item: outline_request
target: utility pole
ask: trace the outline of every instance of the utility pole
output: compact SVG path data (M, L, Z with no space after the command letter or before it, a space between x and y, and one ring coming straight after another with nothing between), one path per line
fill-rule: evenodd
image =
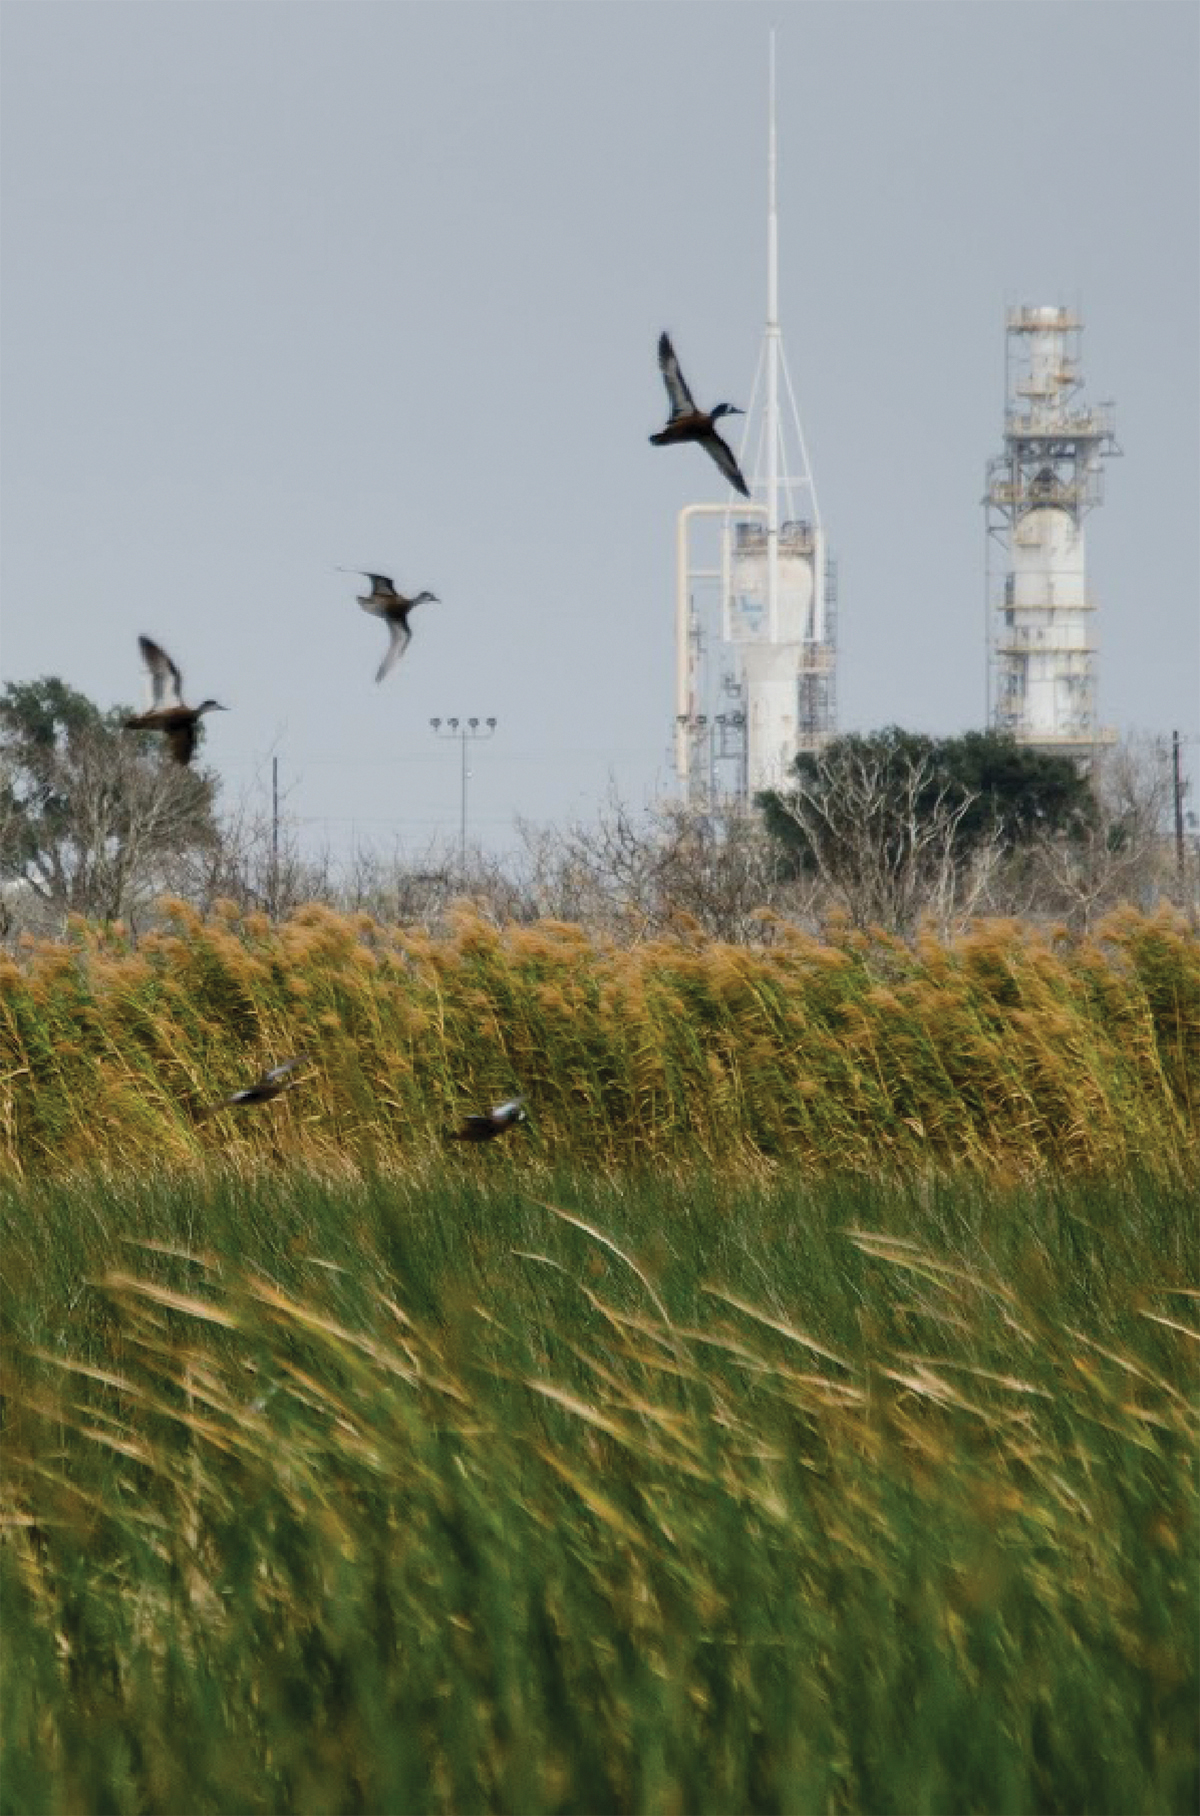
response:
M436 735L443 738L456 738L460 741L461 759L460 803L460 865L465 873L466 861L468 790L469 771L467 761L468 742L492 737L497 726L496 717L488 717L482 726L479 717L471 717L462 722L457 716L444 720L438 716L430 719L430 724Z
M1173 788L1176 859L1177 875L1181 889L1184 882L1185 872L1184 817L1183 806L1184 787L1182 775L1181 740L1179 730L1172 732Z
M278 756L272 756L271 860L269 894L269 912L273 921L276 917L278 910L279 817L279 801Z

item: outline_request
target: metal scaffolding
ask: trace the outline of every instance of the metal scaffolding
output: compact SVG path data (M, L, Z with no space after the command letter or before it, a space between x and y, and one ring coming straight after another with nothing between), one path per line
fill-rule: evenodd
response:
M996 729L1012 733L1020 743L1091 761L1098 746L1113 742L1116 733L1097 724L1095 602L1086 584L1083 519L1103 498L1103 459L1118 453L1112 404L1085 405L1080 398L1080 318L1067 308L1041 306L1010 309L1006 321L1006 408L1003 452L988 462L984 503L987 538L987 718Z

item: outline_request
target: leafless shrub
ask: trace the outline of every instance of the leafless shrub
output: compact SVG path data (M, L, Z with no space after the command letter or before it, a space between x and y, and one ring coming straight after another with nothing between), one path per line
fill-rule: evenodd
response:
M1169 827L1173 806L1169 743L1161 738L1129 739L1102 754L1096 777L1097 814L1094 822L1068 834L1038 839L1025 868L1030 897L1038 911L1059 918L1084 932L1119 903L1130 902L1147 909L1162 899L1178 900L1184 906Z
M72 913L106 921L132 917L161 894L186 888L193 865L214 850L217 834L211 815L212 785L207 777L145 750L140 743L99 723L75 729L68 740L44 744L20 766L6 754L0 813L0 870L7 885L6 916L11 932L15 919L31 931L58 932Z
M813 890L783 881L779 847L766 833L758 811L732 803L715 810L698 810L679 804L663 804L639 818L613 794L595 824L541 832L524 826L526 885L532 908L541 915L585 922L622 938L651 936L688 922L706 934L729 941L745 941L761 935L761 910L800 912L811 907Z
M328 850L304 852L296 826L289 820L256 810L244 803L222 817L216 837L202 853L194 854L180 893L207 912L218 899L230 900L247 910L258 910L280 919L309 901L331 901L339 891L337 868Z

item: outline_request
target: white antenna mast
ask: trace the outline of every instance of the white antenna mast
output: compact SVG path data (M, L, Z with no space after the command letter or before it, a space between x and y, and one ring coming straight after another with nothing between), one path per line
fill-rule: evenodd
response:
M767 371L766 375L767 507L767 540L768 618L769 636L773 642L779 635L778 588L779 473L778 384L779 350L778 285L778 229L776 183L776 107L775 32L773 27L770 33L769 71L768 205L768 285L766 339Z
M745 417L738 460L750 488L749 500L686 506L679 516L677 544L675 766L683 796L694 803L732 792L727 779L733 766L732 794L743 800L784 781L797 752L821 749L836 727L836 585L833 564L827 559L815 488L782 339L779 311L779 275L776 32L769 32L767 267L766 323ZM718 589L719 624L704 651L695 642L694 588L708 595ZM692 552L691 532L695 518L708 516L720 523L718 568Z

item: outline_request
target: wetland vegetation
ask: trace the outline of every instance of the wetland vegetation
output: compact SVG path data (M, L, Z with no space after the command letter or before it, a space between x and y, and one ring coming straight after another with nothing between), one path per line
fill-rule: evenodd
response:
M470 916L442 943L314 911L286 925L186 917L136 950L92 931L5 961L3 1682L4 1812L176 1811L1186 1811L1197 1803L1196 1125L1200 976L1195 940L1177 920L1124 915L1091 940L1057 940L1005 922L951 943L773 931L753 950L688 937L618 950L565 925L502 932ZM531 1125L480 1151L444 1148L452 1117L518 1085L530 1094ZM314 1055L309 1084L251 1113L194 1114L265 1064L302 1049Z

